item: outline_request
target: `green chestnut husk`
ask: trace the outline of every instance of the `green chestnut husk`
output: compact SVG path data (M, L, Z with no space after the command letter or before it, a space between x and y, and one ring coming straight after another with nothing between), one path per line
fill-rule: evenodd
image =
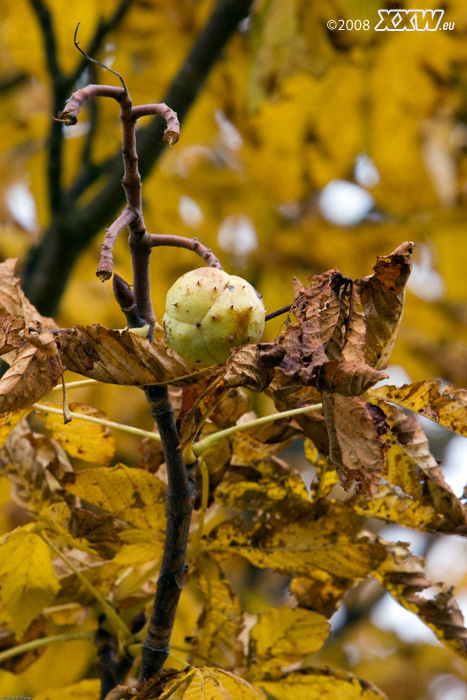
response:
M263 303L252 286L246 280L216 268L207 267L193 270L181 276L168 291L166 299L166 312L163 319L165 338L167 345L185 359L202 366L210 366L227 360L232 349L250 343L258 342L263 332L265 319L265 311Z

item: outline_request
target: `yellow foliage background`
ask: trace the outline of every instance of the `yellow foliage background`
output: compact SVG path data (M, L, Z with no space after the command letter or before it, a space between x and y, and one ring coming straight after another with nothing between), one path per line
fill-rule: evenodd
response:
M416 241L415 267L408 293L405 314L391 362L404 368L413 382L436 376L467 388L467 237L467 17L462 0L445 1L443 19L455 24L453 30L430 32L374 32L382 3L373 0L313 2L306 0L263 0L256 3L252 17L231 40L182 127L181 141L164 155L144 184L145 217L149 232L196 236L217 252L225 268L250 280L263 294L268 312L292 302L292 280L336 267L351 278L369 275L376 256L387 254L404 240ZM18 256L22 267L30 247L38 241L50 217L46 172L47 139L53 110L43 40L31 2L0 0L0 184L0 258ZM123 22L110 36L100 57L123 75L135 104L161 100L213 6L212 0L134 0ZM413 647L410 669L403 642L367 623L353 629L350 645L359 652L345 657L343 642L323 654L323 661L373 680L396 700L413 699L426 689L421 680L442 673L467 679L467 670L444 649ZM98 239L79 257L56 319L61 326L98 322L113 328L125 325L108 284L102 286L95 276L100 243ZM370 191L375 199L375 216L351 227L336 227L322 218L318 204L320 192L332 179L354 180L355 161L362 153L372 159L381 179ZM68 2L49 0L61 67L70 72L79 62L72 35L79 21L81 46L86 47L101 17L110 15L116 7L116 0ZM118 420L149 429L152 424L135 388L110 387L78 393ZM166 291L179 275L199 263L188 251L158 249L153 252L153 298L158 320L163 316ZM118 109L112 101L99 100L90 157L98 163L116 153L120 140ZM64 160L64 181L71 185L80 169L90 111L85 107L78 126L68 129ZM20 185L31 193L38 219L28 231L9 206L12 189ZM115 271L131 282L131 266L124 234L115 250ZM328 30L327 20L369 20L369 31ZM245 255L235 247L242 225L254 233L252 249ZM84 660L70 648L62 664L76 666L78 679ZM229 223L234 229L235 237L225 244L218 237ZM275 338L282 319L268 323L266 338ZM135 442L129 438L118 445L127 458ZM98 81L114 83L115 77L97 69ZM81 199L88 201L99 188L99 180ZM375 657L375 647L387 650L384 662ZM436 0L426 0L422 9L438 8ZM2 689L16 688L2 677ZM431 299L437 284L443 292ZM37 667L48 673L42 660Z

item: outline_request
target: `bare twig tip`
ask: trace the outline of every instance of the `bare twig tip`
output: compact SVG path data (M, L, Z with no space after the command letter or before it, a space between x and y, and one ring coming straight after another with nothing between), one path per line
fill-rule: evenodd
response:
M89 56L84 50L80 48L77 38L78 30L81 23L78 23L75 30L74 37L74 45L78 50L86 59L95 64L112 73L118 77L123 87L125 93L129 93L128 92L126 85L120 73L112 69L101 62Z
M166 130L164 133L163 138L164 142L166 142L169 146L173 146L179 139L179 135L177 132L170 130Z
M71 126L77 124L77 119L75 115L71 114L68 112L59 112L57 117L52 117L53 120L61 123L65 125L66 126Z
M112 272L108 270L102 269L98 269L96 272L96 276L102 281L100 282L104 282L108 280L112 277Z

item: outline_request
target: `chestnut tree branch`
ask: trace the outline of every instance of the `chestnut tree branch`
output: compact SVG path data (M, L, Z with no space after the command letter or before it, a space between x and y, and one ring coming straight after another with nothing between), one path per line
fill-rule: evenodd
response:
M32 303L45 315L56 315L59 302L78 256L100 230L104 228L124 203L121 181L123 172L120 152L114 158L79 175L79 182L75 183L66 194L66 207L54 208L52 219L40 242L30 250L23 278L23 287ZM180 121L184 119L228 40L235 31L240 21L247 16L254 0L218 0L209 18L164 99L178 114ZM155 116L138 134L139 169L143 177L148 174L162 153L164 146L159 140L165 128L159 116ZM83 208L78 208L75 198L85 192L88 187L95 183L104 172L108 174L100 191ZM55 133L62 139L61 124L53 121ZM71 87L59 103L55 100L57 111L62 108ZM95 50L91 43L88 52L92 54ZM42 0L29 0L43 5Z
M198 255L211 267L222 269L222 267L218 259L211 249L207 247L196 238L192 238L167 234L150 234L150 243L152 247L163 246L168 246L185 248L192 251Z
M170 652L170 639L187 568L185 563L187 545L195 494L194 470L185 466L182 453L179 446L179 439L172 408L166 387L146 386L145 392L150 408L151 414L155 419L160 435L167 467L168 481L166 497L167 526L162 563L160 568L155 599L146 637L142 646L142 663L140 673L140 682L148 679L161 670Z

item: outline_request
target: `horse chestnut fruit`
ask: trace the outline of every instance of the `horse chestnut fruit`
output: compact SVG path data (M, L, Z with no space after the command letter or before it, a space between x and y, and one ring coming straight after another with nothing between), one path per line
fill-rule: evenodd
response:
M207 366L223 362L229 357L231 349L259 340L264 329L265 313L264 305L254 289L246 280L213 267L206 267L190 271L179 278L169 290L166 299L166 312L163 319L166 344L185 359L203 366Z

